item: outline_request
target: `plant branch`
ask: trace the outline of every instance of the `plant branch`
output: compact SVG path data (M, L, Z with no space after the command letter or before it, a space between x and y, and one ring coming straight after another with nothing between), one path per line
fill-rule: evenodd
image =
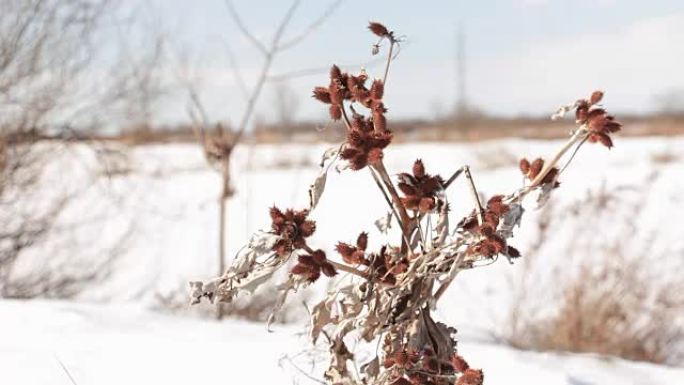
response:
M384 188L382 183L378 176L375 172L373 168L369 167L369 170L376 184L380 190L387 203L392 211L394 217L402 230L402 234L404 238L404 242L407 244L410 244L409 240L406 235L403 229L403 225L399 215L396 210L396 209L387 193Z
M389 70L392 59L392 55L394 46L396 44L394 38L392 38L394 37L390 38L390 47L388 52L387 61L385 67L383 79L383 84L386 85Z
M466 169L466 166L464 166L460 168L455 172L452 175L442 186L445 191Z
M278 45L286 28L299 4L300 0L295 0L292 4L283 18L275 33L269 49L263 52L265 57L260 74L256 83L253 88L245 110L237 127L237 132L233 139L233 145L237 144L243 135L256 105L256 103L266 81L276 53ZM238 24L239 17L232 6L230 0L226 0L226 4L229 6L229 10L232 10L231 15L235 14L234 18ZM251 36L247 30L247 36ZM235 16L238 16L237 20Z
M563 173L565 170L570 164L575 157L579 150L589 137L590 136L585 136L576 146L573 152L568 160L559 171L559 175Z
M587 136L588 132L584 125L579 127L565 144L561 148L549 162L546 162L544 166L540 172L537 176L531 183L527 190L529 191L535 187L537 187L554 166L556 165L563 156L574 144L583 139Z
M334 12L342 3L345 0L336 0L330 4L320 16L306 28L305 28L303 32L296 36L280 44L277 48L278 51L281 52L299 44L303 40L320 28L323 24Z
M347 265L346 265L327 259L328 262L335 267L335 269L349 273L365 279L369 279L368 278L367 274ZM314 254L315 251L308 245L305 244L302 248L310 254Z
M469 166L464 166L463 169L465 176L468 181L472 196L476 206L477 214L478 221L481 226L484 221L483 216L483 208L479 198L479 195L474 183L470 170Z
M393 184L387 172L383 162L380 160L371 166L379 175L391 197L394 204L398 211L402 234L402 251L403 253L407 252L410 247L408 242L409 236L408 232L411 221L406 209Z
M226 6L231 17L242 34L245 37L265 56L267 56L269 51L266 49L265 45L254 36L249 30L244 23L242 19L236 10L231 0L223 0Z

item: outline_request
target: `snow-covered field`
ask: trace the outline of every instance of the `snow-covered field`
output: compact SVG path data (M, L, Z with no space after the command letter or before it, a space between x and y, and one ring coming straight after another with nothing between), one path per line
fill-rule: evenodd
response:
M263 325L232 321L220 323L157 314L131 305L95 305L40 301L29 303L2 300L0 307L0 380L7 385L71 385L69 374L78 385L163 384L290 384L295 377L303 384L313 383L297 373L283 355L295 356L306 341L300 334L302 328L277 326L274 333L268 333ZM684 379L684 369L676 369L615 359L604 359L588 355L544 354L518 351L499 345L463 339L459 348L471 361L484 364L487 385L537 384L552 385L604 385L608 384L653 385L680 385Z
M18 267L19 272L65 260L85 263L115 249L118 254L112 276L82 293L78 303L0 301L0 384L70 384L62 363L79 384L181 384L219 381L227 383L291 383L296 373L289 364L278 367L278 359L285 354L296 355L306 343L301 325L277 326L274 334L267 333L264 325L232 321L219 323L194 317L173 316L149 310L158 305L158 296L185 290L187 281L216 275L217 199L220 186L218 174L208 168L198 147L191 145L158 145L132 148L125 157L110 156L105 164L113 175L91 179L105 171L89 148L75 148L46 176L46 184L78 192L78 198L64 211L58 223L59 232L31 253ZM539 278L554 283L562 279L553 268L591 257L585 251L598 241L616 240L638 250L648 243L650 257L669 255L671 259L661 264L665 275L674 276L670 263L684 260L684 239L677 225L663 225L684 212L684 138L619 138L612 152L598 146L586 146L561 178L562 186L552 197L553 230L544 246L536 249L539 215L532 201L512 243L524 253L535 247L536 258L548 262L549 276ZM487 384L684 384L684 370L584 355L521 352L495 343L489 336L502 326L522 264L510 265L502 260L495 265L463 273L436 315L460 330L460 349L473 365L484 367ZM308 186L316 176L321 153L331 145L240 146L234 162L236 196L229 202L228 256L237 252L253 232L268 227L268 206L306 208ZM550 156L561 143L557 141L506 140L458 145L437 143L392 145L385 154L389 173L407 171L415 158L422 158L429 172L447 176L464 164L470 164L479 189L486 196L514 191L522 181L516 165L520 157ZM388 211L367 172L331 173L321 203L313 214L318 226L311 244L331 251L336 241L350 241ZM581 212L581 204L589 195L617 191L616 204L595 218ZM473 207L464 184L457 183L449 194L454 222ZM370 248L388 241L386 236L371 231ZM626 239L625 224L638 225L639 231ZM311 291L326 290L321 281ZM57 194L52 187L45 195Z

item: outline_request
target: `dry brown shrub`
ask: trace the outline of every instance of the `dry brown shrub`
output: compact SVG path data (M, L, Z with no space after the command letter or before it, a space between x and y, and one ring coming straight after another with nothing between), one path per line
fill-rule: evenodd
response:
M574 243L574 249L564 251L569 258L580 257L581 262L573 267L566 266L556 270L557 277L541 286L535 275L542 267L543 253L539 250L528 254L520 285L515 285L514 297L500 338L516 348L541 351L565 351L616 356L632 360L672 365L684 365L684 284L671 270L682 267L682 252L655 249L659 234L650 236L637 247L628 240L637 238L641 230L636 222L625 226L618 238L598 246L594 243ZM574 209L564 211L574 215L575 228L564 230L583 236L587 223L584 218L592 217L599 223L611 223L606 220L621 206L628 204L620 198L621 194L612 193L602 190L575 204ZM548 208L539 218L539 239L547 238L561 219L553 214L553 208ZM560 305L550 311L547 294L559 285L553 301ZM646 186L636 190L636 201L641 203L649 191ZM641 206L636 203L624 215L636 217Z

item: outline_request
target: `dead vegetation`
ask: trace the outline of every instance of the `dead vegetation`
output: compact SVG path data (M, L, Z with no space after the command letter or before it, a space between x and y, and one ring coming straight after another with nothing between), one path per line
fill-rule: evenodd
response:
M322 383L336 384L417 385L481 385L484 380L483 370L472 368L456 350L456 329L434 319L434 312L443 295L461 272L490 265L502 257L511 262L521 257L520 252L508 243L524 212L522 203L529 194L538 194L537 204L544 204L560 185L558 179L577 151L586 143L595 142L609 148L613 146L612 135L622 126L599 105L604 94L596 90L590 97L562 107L553 117L559 118L570 111L574 112L577 126L566 143L549 159L523 159L518 163L525 178L522 186L508 194L495 195L483 203L468 165L457 170L447 179L428 173L426 165L419 158L408 171L399 173L395 181L385 166L384 157L394 138L386 117L388 111L384 102L390 66L399 50L401 39L382 24L371 22L368 29L378 38L371 51L378 54L383 43L388 48L384 73L374 80L364 71L354 75L332 65L328 84L314 88L313 97L326 106L332 121L341 121L346 130L344 142L326 151L322 156L320 173L309 188L310 207L300 209L270 208L271 230L254 235L222 275L206 282L191 282L191 302L196 305L206 299L213 303L232 303L241 292L250 294L287 271L287 278L278 287L278 296L269 323L291 293L300 291L326 277L337 277L334 288L310 310L311 344L323 346L330 354ZM396 241L386 240L379 249L369 248L370 229L361 229L355 241L342 240L334 246L319 248L315 244L316 223L309 216L323 198L328 174L330 170L368 172L388 206L388 215L375 222L380 232ZM457 223L449 216L448 188L462 176L469 189L474 209ZM356 356L348 345L351 340L368 345L371 357ZM353 203L348 215L365 215L353 211Z
M564 227L563 231L574 235L573 239L580 240L565 246L564 253L576 261L554 267L558 278L551 281L538 279L540 275L548 273L545 252L541 243L529 250L520 278L512 287L514 295L500 339L517 348L544 351L551 350L601 354L660 364L679 365L684 364L684 284L670 271L682 269L682 250L662 249L663 241L657 231L645 238L637 220L641 204L649 193L651 179L639 187L610 190L604 189L588 194L586 198L567 208L546 208L539 221L539 240L547 239L563 225L556 211L563 211L574 218L562 222L578 224L573 228ZM614 223L615 228L597 238L585 224L590 221L601 223ZM616 216L617 208L631 205L626 215Z

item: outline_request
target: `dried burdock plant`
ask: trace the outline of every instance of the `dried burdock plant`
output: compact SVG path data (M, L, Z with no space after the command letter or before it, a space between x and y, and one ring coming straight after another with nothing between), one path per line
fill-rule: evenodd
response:
M398 181L393 181L384 165L384 155L393 138L387 122L383 96L386 90L387 71L392 60L392 49L397 43L393 33L379 23L370 23L369 30L391 43L383 79L370 82L365 72L355 75L344 72L336 66L332 66L328 86L314 88L314 98L329 106L330 118L342 120L347 129L346 141L324 153L320 174L310 188L311 207L301 211L271 209L272 231L256 234L223 275L209 282L192 282L192 302L197 303L207 297L210 301L231 302L239 292L251 292L270 279L292 259L297 260L281 290L278 304L283 305L288 293L304 288L323 277L340 276L337 287L311 310L311 337L314 344L323 336L330 352L330 363L325 373L326 382L332 384L441 384L478 385L483 383L483 371L471 367L456 349L455 329L433 319L433 312L442 296L460 272L493 263L502 255L510 261L520 257L520 252L507 243L524 212L521 202L532 193L539 193L538 203L544 203L559 184L558 180L572 156L559 168L565 154L575 146L575 152L588 140L606 144L610 134L620 127L598 104L603 94L595 92L590 98L565 107L557 115L574 109L577 115L577 126L570 138L550 160L520 161L520 167L528 180L524 185L508 195L495 195L483 205L468 166L461 167L448 180L429 173L421 160L416 160L411 171L398 174ZM389 206L390 214L382 221L376 221L386 230L388 218L397 223L400 236L396 243L389 242L377 250L369 250L367 233L362 230L355 243L338 242L333 253L311 246L316 225L306 216L315 209L323 194L327 172L335 162L337 170L361 170L367 168ZM463 174L471 191L474 210L454 226L450 226L447 188ZM347 344L354 340L378 346L372 359L357 363L360 358L351 353ZM337 253L343 262L334 261Z

